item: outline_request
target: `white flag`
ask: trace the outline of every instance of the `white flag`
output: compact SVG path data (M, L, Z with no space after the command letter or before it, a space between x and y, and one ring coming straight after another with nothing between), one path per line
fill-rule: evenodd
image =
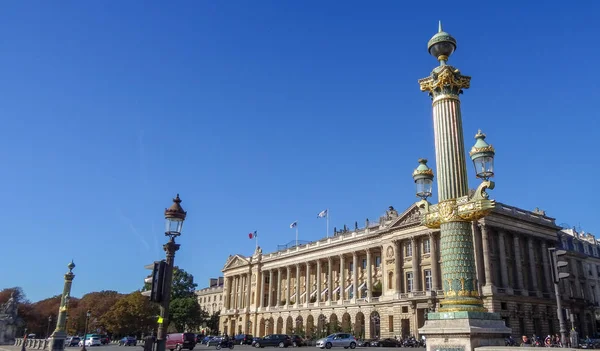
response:
M322 211L318 214L318 218L320 218L327 217L328 213L328 209Z
M297 221L296 221L291 224L290 225L290 229L297 227Z

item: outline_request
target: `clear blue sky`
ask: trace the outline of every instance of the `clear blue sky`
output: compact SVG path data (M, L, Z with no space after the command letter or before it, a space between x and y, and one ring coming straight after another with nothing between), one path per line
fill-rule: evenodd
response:
M416 201L411 173L420 156L435 160L430 100L416 83L438 64L426 51L427 40L436 32L438 19L459 43L450 63L473 77L471 87L462 97L465 134L468 149L478 128L482 128L497 149L494 199L529 210L539 206L560 223L568 223L600 235L600 218L597 213L598 135L598 62L599 3L594 1L546 2L492 2L310 1L117 1L3 2L0 6L0 92L2 195L0 210L2 262L0 287L21 286L32 301L60 293L67 263L73 258L76 264L73 295L105 289L129 292L142 286L146 264L163 257L163 211L179 191L188 214L175 263L193 274L202 288L210 277L218 276L229 253L251 254L255 245L246 234L257 229L266 253L295 238L289 224L298 219L301 240L314 240L325 236L325 221L315 218L319 211L330 208L332 228L380 216L390 204L402 211ZM477 184L469 167L472 187Z

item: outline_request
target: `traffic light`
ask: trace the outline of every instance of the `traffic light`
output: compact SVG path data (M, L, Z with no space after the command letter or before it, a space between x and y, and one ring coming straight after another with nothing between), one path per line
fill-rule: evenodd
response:
M568 262L560 259L562 255L563 257L568 251L553 248L549 248L551 255L551 259L552 271L554 283L558 284L560 280L569 277L570 275L569 273L560 271L560 268L568 266Z
M144 268L152 270L152 274L146 278L145 278L144 282L151 285L150 290L142 292L142 295L150 297L151 301L159 303L162 302L163 294L163 284L166 266L165 259L160 261L155 261L153 264L147 265Z

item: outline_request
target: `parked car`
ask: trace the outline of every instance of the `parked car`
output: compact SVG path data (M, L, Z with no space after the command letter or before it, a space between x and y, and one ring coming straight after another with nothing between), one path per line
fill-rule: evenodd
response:
M69 346L68 347L72 346L76 346L79 344L80 340L81 339L77 336L73 336L71 337L67 337L67 339L65 341L65 346Z
M253 337L252 335L248 334L239 334L234 337L234 341L236 344L243 345L252 345Z
M193 350L196 344L196 337L194 333L173 333L167 335L166 342L166 349L171 351L175 350L179 351L183 349Z
M254 342L254 347L261 348L266 346L270 346L287 347L292 346L292 340L289 335L281 334L271 334L265 336L261 338L257 338Z
M100 335L100 340L102 345L105 345L110 343L110 337L109 339L108 335Z
M135 346L137 345L137 341L135 337L129 336L125 337L123 337L119 342L119 346Z
M205 336L201 334L197 334L196 337L196 344L202 344L203 340L205 337Z
M329 349L332 347L341 347L354 349L357 345L356 339L351 334L345 333L336 333L328 336L324 338L317 340L316 346L322 349L325 348Z
M215 346L221 343L222 339L223 339L222 337L214 336L209 339L206 344L208 346Z
M307 344L306 340L298 335L291 335L292 342L292 346L296 347L307 346Z
M90 337L86 339L85 340L85 346L87 347L96 346L100 346L102 345L99 337ZM79 346L83 346L83 341L79 341Z
M369 346L378 347L398 347L402 346L400 342L399 343L396 339L390 338L386 338L384 339L371 341L371 345Z

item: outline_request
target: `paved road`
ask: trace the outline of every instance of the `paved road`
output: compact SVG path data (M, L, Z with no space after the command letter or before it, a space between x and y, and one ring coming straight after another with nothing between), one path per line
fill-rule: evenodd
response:
M127 347L112 344L103 346L89 347L85 348L89 351L143 351L142 347L138 346L134 347L131 346ZM374 348L373 351L377 350L378 351L423 351L425 348L388 348L383 347L379 348ZM216 351L215 346L208 347L204 345L197 345L194 349L194 351ZM255 348L248 345L235 345L234 350L245 351L255 351ZM0 351L20 351L20 347L2 345L0 347ZM69 347L64 350L67 351L79 351L80 347ZM308 350L315 350L317 347L302 347L297 351ZM278 349L274 347L265 347L263 351L275 351ZM349 351L342 348L335 348L332 350L341 351ZM371 348L357 348L367 350ZM292 347L287 349L293 349Z

